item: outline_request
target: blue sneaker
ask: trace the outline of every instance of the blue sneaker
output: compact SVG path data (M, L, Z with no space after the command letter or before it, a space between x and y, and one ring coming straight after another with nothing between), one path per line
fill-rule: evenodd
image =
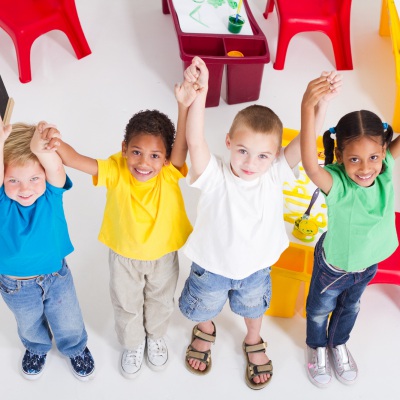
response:
M93 378L95 370L95 365L94 360L88 348L86 347L83 352L79 355L75 357L71 357L70 360L73 372L76 378L82 381L87 381Z
M22 373L25 378L29 380L33 380L38 379L42 375L45 365L47 355L38 355L34 354L27 350L26 351L22 360Z

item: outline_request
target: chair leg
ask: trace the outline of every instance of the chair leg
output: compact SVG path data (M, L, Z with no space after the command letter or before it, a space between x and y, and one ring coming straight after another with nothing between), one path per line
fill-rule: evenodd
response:
M25 38L22 36L13 38L12 37L14 44L17 58L19 74L19 78L21 83L27 83L31 81L31 70L30 57L32 42L26 41Z
M273 12L274 6L274 0L267 0L265 11L263 14L264 18L267 19L269 13ZM163 0L165 1L167 0Z
M81 26L79 18L76 9L74 1L70 1L65 3L64 11L61 22L64 27L63 31L67 36L73 48L78 59L80 59L92 53L88 44Z
M396 97L394 111L392 126L393 130L396 132L400 132L400 84L397 85L396 93ZM397 65L396 68L398 68Z
M335 59L336 67L337 70L352 70L353 68L351 49L350 38L347 34L338 29L333 33L327 36L331 37L330 38L332 43Z
M273 68L276 70L281 70L283 69L285 64L285 60L289 43L291 39L295 33L293 32L288 32L288 30L284 27L282 23L281 22L279 29L279 30L276 55L274 65L273 63Z
M170 12L167 0L162 0L162 10L163 14L170 14Z

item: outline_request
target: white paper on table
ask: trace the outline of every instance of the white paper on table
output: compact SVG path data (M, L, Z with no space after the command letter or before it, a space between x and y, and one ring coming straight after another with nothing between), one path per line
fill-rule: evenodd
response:
M189 33L230 34L228 27L228 20L230 15L236 15L236 9L232 9L229 5L227 0L222 1L212 0L173 0L173 4L177 14L181 30L184 32ZM242 4L240 14L245 21L245 22L239 35L253 35L244 5ZM218 5L219 3L223 3L221 5L214 7L213 4ZM238 3L239 3L239 0L234 0Z

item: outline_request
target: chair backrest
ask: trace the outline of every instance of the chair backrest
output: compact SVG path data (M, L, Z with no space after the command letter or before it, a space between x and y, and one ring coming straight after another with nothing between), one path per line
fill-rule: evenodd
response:
M392 43L395 62L396 70L396 81L397 85L400 85L400 25L399 14L395 4L393 0L388 0L389 25L390 25Z

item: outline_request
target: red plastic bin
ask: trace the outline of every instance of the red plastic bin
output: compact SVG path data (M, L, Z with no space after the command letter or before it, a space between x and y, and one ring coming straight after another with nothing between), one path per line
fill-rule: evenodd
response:
M226 90L226 101L229 105L258 100L260 94L264 65L270 61L270 56L267 41L256 22L246 1L243 2L252 31L254 35L214 34L203 34L182 32L177 14L174 8L173 0L162 0L162 7L164 15L171 12L178 40L181 58L185 69L190 64L194 56L200 56L205 62L210 72L209 85L206 107L211 107L219 105L223 72L226 64ZM226 54L233 49L244 54L244 57L230 57Z

